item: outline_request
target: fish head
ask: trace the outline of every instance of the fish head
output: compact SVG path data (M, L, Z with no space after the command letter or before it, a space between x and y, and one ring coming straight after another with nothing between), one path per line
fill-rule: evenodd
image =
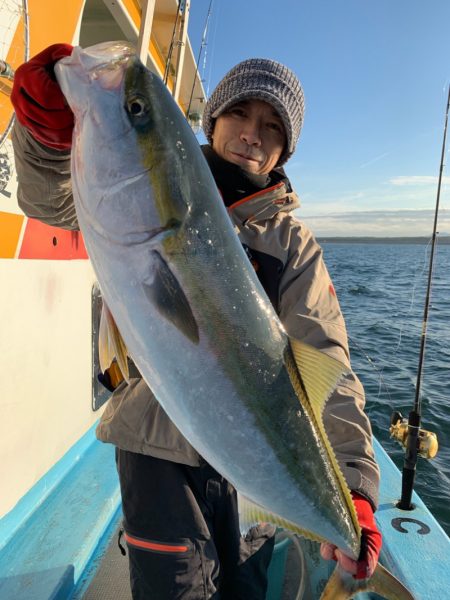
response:
M80 135L80 131L91 127L96 134L101 127L102 139L113 141L118 135L125 134L130 127L120 106L123 93L124 76L128 66L135 56L135 49L126 42L106 42L84 49L75 46L71 55L60 60L55 66L55 72L58 82L75 117L75 136ZM88 135L83 130L83 136Z
M62 90L75 116L75 123L72 153L72 180L79 219L105 237L117 243L129 245L177 228L189 211L188 194L180 193L180 187L172 185L176 178L160 176L170 171L174 176L183 151L182 143L176 144L174 128L185 125L183 135L193 135L178 107L173 101L158 75L151 72L139 61L132 46L124 42L107 42L84 49L76 47L70 56L59 61L55 68L55 73Z

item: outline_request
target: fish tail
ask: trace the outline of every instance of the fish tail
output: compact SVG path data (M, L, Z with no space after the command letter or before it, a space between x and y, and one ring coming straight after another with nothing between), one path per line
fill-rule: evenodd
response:
M337 566L330 578L321 596L320 600L348 600L354 597L354 595L360 592L372 592L376 593L387 600L415 600L414 597L408 589L382 565L378 564L373 574L369 579L361 580L357 580Z

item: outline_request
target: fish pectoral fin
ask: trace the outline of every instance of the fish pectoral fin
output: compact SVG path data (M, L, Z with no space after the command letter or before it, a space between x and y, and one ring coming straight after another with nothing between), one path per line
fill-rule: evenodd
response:
M193 314L189 303L177 279L163 258L157 251L152 251L152 260L153 270L151 283L144 283L146 295L157 309L160 315L170 322L189 339L197 345L199 341L199 332L197 323Z
M384 567L379 563L376 568L374 573L371 578L363 580L354 579L350 574L346 573L338 566L334 570L319 600L348 600L354 597L354 595L360 592L373 592L388 600L416 600L411 593L401 582Z
M324 542L325 539L308 530L301 528L294 523L276 514L265 509L238 492L238 503L239 523L241 534L245 535L252 527L260 523L270 523L277 526L308 539L317 542Z
M129 382L129 371L127 358L128 354L127 348L119 331L111 312L103 300L102 310L100 319L99 340L98 344L100 368L103 373L109 368L115 359L124 379Z

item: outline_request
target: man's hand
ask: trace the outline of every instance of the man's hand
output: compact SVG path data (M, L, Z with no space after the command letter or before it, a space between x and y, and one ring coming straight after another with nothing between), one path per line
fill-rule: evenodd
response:
M357 493L352 491L352 496L360 526L362 531L361 550L360 556L358 561L351 559L335 546L329 543L322 543L320 551L322 558L329 560L332 559L336 560L344 570L352 574L355 579L363 579L371 577L378 563L378 559L382 544L382 537L376 525L372 508L367 499Z
M35 139L47 146L61 150L71 149L72 135L74 121L73 114L68 106L54 75L54 65L60 59L72 53L73 46L66 44L54 44L20 66L15 72L13 89L11 95L11 101L14 107L18 121L27 128Z

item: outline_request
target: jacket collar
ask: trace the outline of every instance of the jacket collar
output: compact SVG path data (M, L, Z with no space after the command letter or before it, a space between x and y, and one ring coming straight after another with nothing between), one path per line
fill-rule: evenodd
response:
M202 150L230 215L234 221L243 225L270 218L281 211L291 211L300 205L298 197L292 190L291 185L283 169L275 169L266 175L257 175L246 172L238 166L225 160L215 153L209 145L203 145Z
M272 218L279 212L289 212L300 207L300 202L298 196L294 191L288 191L286 184L283 180L270 188L262 190L240 200L228 207L228 212L235 222L239 222L242 226L246 226L252 223Z

